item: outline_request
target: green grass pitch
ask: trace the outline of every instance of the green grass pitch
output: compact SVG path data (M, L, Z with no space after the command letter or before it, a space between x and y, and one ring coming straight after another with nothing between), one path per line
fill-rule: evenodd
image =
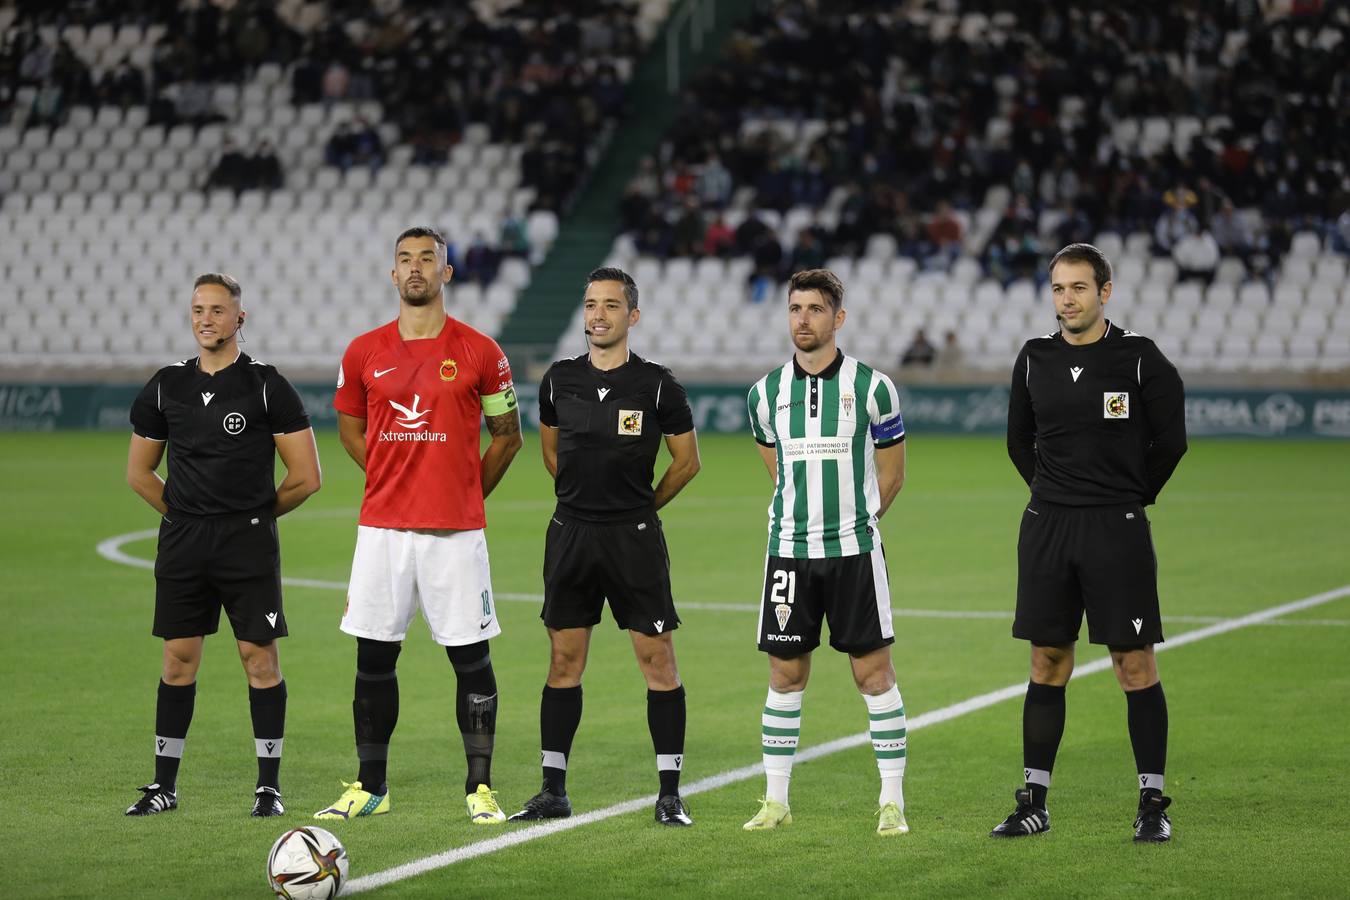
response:
M985 834L1009 809L1020 774L1020 700L1007 701L912 733L906 792L912 834L885 842L873 835L877 774L867 745L797 765L793 781L794 826L775 833L742 833L763 789L760 776L690 797L694 829L661 830L645 807L373 890L371 897L890 896L1318 896L1344 895L1350 773L1350 597L1178 648L1159 657L1172 717L1168 776L1177 838L1167 847L1135 847L1130 840L1136 786L1121 694L1108 671L1072 683L1068 724L1051 795L1054 831L1033 839L996 843ZM0 744L6 803L0 816L6 897L265 897L264 855L276 836L334 799L356 770L350 714L355 642L337 631L344 598L340 589L287 588L291 636L281 646L290 699L283 781L288 814L282 822L248 819L255 768L244 681L228 631L209 640L174 813L137 821L121 815L152 771L150 751L161 643L151 636L152 574L98 557L100 540L156 527L157 517L124 486L125 434L5 435L0 442L4 702ZM1151 516L1160 559L1165 626L1170 636L1350 584L1350 468L1344 443L1197 441ZM908 483L883 525L896 607L987 616L897 616L896 666L910 717L1025 680L1027 648L1009 637L1015 533L1026 492L997 440L914 436L910 438ZM663 515L684 622L675 640L690 703L684 783L755 763L767 665L753 645L755 614L740 608L758 602L769 484L749 437L705 437L703 472ZM400 660L402 714L391 752L392 815L333 825L350 852L356 877L514 830L471 828L462 809L463 756L453 717L452 670L419 621ZM493 782L511 811L538 789L538 700L548 654L535 600L551 493L532 435L489 505L489 542L504 634L492 644L502 701ZM579 814L653 793L656 781L641 681L627 640L607 617L595 634L568 786ZM325 489L282 524L285 575L341 583L348 573L361 480L330 432L321 436ZM867 717L842 658L820 650L804 706L803 747L863 731ZM148 560L154 542L142 539L122 549ZM1103 655L1083 644L1080 661Z

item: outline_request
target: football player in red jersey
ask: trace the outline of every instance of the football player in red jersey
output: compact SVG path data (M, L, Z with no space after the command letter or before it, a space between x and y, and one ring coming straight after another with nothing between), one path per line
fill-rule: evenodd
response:
M358 638L357 669L353 710L360 773L337 802L314 815L321 820L383 814L390 810L386 773L389 742L398 719L397 659L412 616L420 609L436 642L444 646L457 677L456 715L467 757L466 805L473 824L493 824L505 821L491 788L490 770L498 697L487 641L500 633L491 589L483 501L500 480L523 443L509 361L493 339L445 314L441 290L452 276L444 240L434 229L419 227L406 230L396 240L393 280L401 298L398 319L353 339L342 359L335 402L342 445L367 475L342 631ZM485 419L492 440L480 456L480 418Z

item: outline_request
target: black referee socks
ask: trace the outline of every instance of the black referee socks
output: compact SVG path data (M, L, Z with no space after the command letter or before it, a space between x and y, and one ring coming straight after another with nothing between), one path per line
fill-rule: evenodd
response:
M258 787L266 786L279 789L279 769L281 761L286 711L287 689L283 678L276 686L260 689L249 686L250 708L258 767Z
M1136 691L1126 691L1128 727L1138 773L1140 791L1153 790L1160 792L1164 789L1164 774L1166 759L1168 728L1168 715L1165 696L1160 681L1147 688Z
M685 689L682 685L670 691L648 690L647 697L648 722L656 756L660 782L659 796L678 794L679 783L683 760L686 723Z
M1066 713L1066 687L1037 683L1033 681L1028 683L1023 712L1023 744L1024 776L1027 788L1031 790L1033 805L1045 809L1051 773L1064 730Z
M156 710L155 765L155 782L169 792L176 789L176 778L181 760L185 739L194 713L196 687L195 683L180 686L170 685L160 680L158 687Z
M581 685L568 688L555 688L545 685L543 689L540 708L541 754L543 781L543 790L560 797L566 795L566 770L574 738L582 716L583 704L583 690Z

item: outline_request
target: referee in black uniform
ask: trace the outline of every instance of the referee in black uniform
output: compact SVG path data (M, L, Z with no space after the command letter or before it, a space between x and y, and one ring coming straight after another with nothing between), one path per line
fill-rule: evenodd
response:
M685 693L678 674L671 633L679 624L671 593L668 556L658 513L700 470L697 440L686 392L669 370L629 352L628 331L639 322L638 289L631 276L616 268L599 268L589 275L584 296L584 317L589 353L552 364L540 386L541 443L545 466L554 479L557 507L548 525L544 566L545 596L542 614L551 642L550 667L540 706L543 787L511 821L563 818L572 814L564 783L571 746L582 715L582 674L585 668L592 627L599 622L606 598L618 627L628 630L647 688L647 717L655 751L660 784L655 820L670 827L693 824L677 791L684 753ZM672 459L653 490L654 463L663 437Z
M164 639L163 666L156 711L154 780L125 814L132 816L151 815L177 808L176 778L193 709L204 636L217 632L222 606L230 620L247 678L259 774L251 815L275 817L284 813L278 779L284 730L286 695L275 639L287 635L282 599L276 518L298 506L320 487L321 473L313 432L297 392L275 368L239 352L239 332L245 321L240 285L230 276L212 273L195 280L190 317L200 355L159 369L134 401L127 478L132 489L161 514L156 564L156 601L153 634ZM274 454L279 453L288 473L280 486L274 484ZM169 457L167 483L156 474L167 444Z
M1027 341L1018 357L1012 379L1006 444L1013 463L1032 491L1023 515L1018 545L1017 609L1012 635L1031 642L1031 673L1023 711L1024 788L1016 792L1017 809L991 833L998 837L1016 837L1049 831L1046 795L1065 720L1065 689L1073 669L1075 643L1086 611L1089 642L1107 645L1127 701L1128 727L1140 781L1135 841L1166 842L1172 831L1166 810L1171 801L1163 795L1168 718L1152 645L1162 641L1154 549L1144 507L1154 503L1186 450L1183 384L1176 370L1151 340L1121 328L1103 316L1111 294L1112 266L1097 247L1076 242L1053 257L1049 270L1059 332Z

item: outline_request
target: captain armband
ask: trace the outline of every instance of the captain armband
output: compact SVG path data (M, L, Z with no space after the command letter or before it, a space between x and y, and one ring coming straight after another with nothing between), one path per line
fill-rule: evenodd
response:
M881 423L875 423L870 426L870 433L875 444L889 444L897 442L905 437L904 425L901 414L897 413L893 418Z
M505 414L517 409L517 397L513 386L509 386L504 390L494 394L481 396L481 401L484 414L488 416L497 416Z

